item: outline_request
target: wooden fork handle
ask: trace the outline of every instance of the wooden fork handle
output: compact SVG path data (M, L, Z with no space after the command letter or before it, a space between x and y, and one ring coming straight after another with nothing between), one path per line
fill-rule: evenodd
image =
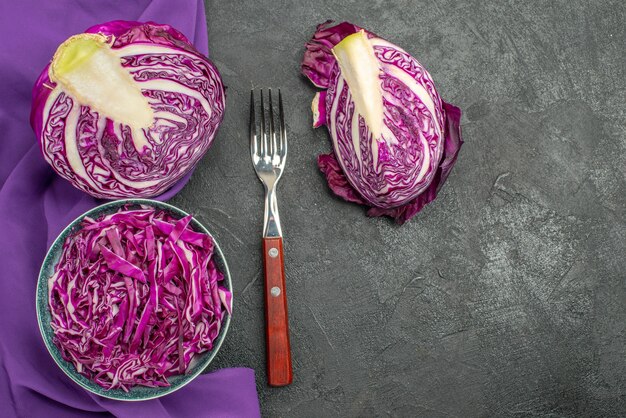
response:
M285 386L291 384L293 378L288 325L288 319L283 250L283 241L281 237L274 238L263 238L264 270L265 274L265 301L266 335L267 365L268 384L272 386Z

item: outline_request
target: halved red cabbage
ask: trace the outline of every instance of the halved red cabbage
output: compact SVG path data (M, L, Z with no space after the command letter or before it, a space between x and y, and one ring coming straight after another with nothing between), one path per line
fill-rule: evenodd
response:
M462 144L460 124L461 109L442 101L429 74L418 61L402 49L370 32L348 22L332 25L332 20L319 25L312 39L307 43L301 70L316 86L325 90L315 95L312 106L314 127L326 125L330 133L334 152L318 156L318 164L333 192L344 200L368 206L368 216L390 216L401 224L411 218L428 203L435 199L451 170Z
M107 389L120 388L127 391L134 385L151 386L169 386L167 377L186 372L196 355L211 349L219 333L224 315L232 309L232 294L222 285L223 275L217 267L213 255L214 245L210 236L191 230L191 215L177 220L165 211L147 207L132 209L125 207L116 213L103 216L96 220L86 217L77 232L68 237L63 246L62 254L48 283L54 340L64 359L74 364L78 372Z
M168 25L123 21L113 21L91 27L84 33L70 37L58 49L51 62L42 72L33 89L31 124L39 140L43 156L56 172L78 188L98 198L151 197L163 193L193 168L212 143L223 117L225 102L223 85L216 67L192 45L184 35Z

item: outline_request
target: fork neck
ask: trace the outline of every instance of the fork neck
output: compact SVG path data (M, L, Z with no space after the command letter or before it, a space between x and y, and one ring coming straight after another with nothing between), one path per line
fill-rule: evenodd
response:
M275 184L271 187L266 188L264 223L264 228L263 237L267 238L276 237L282 237L282 233L279 216L276 195L276 189Z

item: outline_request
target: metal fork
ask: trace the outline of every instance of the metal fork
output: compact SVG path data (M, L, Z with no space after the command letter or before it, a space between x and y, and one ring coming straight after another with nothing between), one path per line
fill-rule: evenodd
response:
M264 105L263 91L260 92L260 124L258 134L255 113L254 89L251 91L250 106L250 148L253 165L257 175L265 187L265 208L263 238L263 249L265 284L265 306L268 383L272 386L285 386L292 382L292 367L288 326L287 301L286 297L282 231L279 217L276 194L276 186L282 175L285 165L287 153L287 142L281 91L278 92L278 113L279 127L278 136L275 127L271 88L269 94L269 123L266 123L266 113Z

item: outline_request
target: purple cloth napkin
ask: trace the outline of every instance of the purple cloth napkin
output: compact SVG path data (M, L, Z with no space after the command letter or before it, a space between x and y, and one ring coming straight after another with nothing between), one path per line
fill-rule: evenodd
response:
M39 333L35 309L35 289L39 269L49 244L71 220L98 204L96 200L74 188L66 181L56 175L44 160L29 124L32 85L61 42L95 24L116 19L147 21L170 24L180 30L204 53L208 52L207 32L203 1L199 0L170 2L166 0L141 0L135 1L22 0L13 2L3 2L0 11L0 166L0 417L82 417L91 415L127 417L255 417L260 415L253 370L244 368L226 369L198 377L193 383L162 399L140 402L123 402L106 399L85 391L64 375L51 358ZM186 178L159 198L168 199L184 185Z

